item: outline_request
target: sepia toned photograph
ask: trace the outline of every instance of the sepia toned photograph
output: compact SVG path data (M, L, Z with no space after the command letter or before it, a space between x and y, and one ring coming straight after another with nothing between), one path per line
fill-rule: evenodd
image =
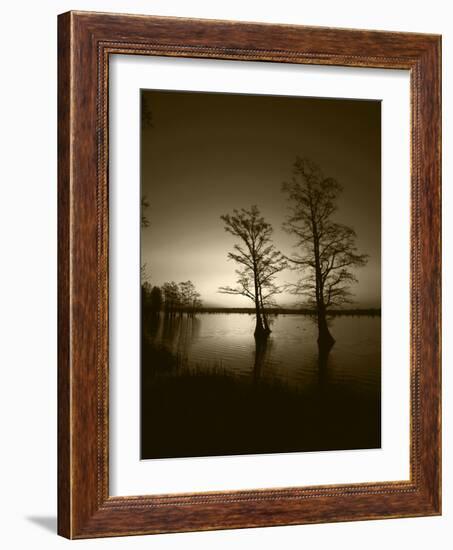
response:
M367 449L381 448L381 102L368 100L141 90L141 459L148 459Z

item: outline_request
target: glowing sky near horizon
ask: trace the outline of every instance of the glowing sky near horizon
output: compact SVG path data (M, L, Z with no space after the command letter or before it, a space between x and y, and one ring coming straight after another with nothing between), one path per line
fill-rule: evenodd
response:
M356 307L380 307L381 161L381 104L377 101L154 91L145 91L147 103L152 113L152 127L146 126L142 129L142 159L141 163L142 195L146 195L150 204L145 213L151 224L141 232L142 258L151 284L160 285L167 281L192 280L201 294L205 306L249 307L253 304L246 298L220 294L217 287L235 284L235 264L226 257L236 240L224 230L220 215L257 204L266 220L273 224L275 245L286 254L294 253L295 238L285 233L281 227L287 213L286 197L281 191L282 181L289 180L296 155L308 157L320 165L325 175L336 178L344 187L335 220L355 228L359 251L369 255L368 265L355 271L360 282L352 287ZM276 298L279 305L290 306L301 300L285 292ZM294 282L302 274L287 270L279 275L277 282Z

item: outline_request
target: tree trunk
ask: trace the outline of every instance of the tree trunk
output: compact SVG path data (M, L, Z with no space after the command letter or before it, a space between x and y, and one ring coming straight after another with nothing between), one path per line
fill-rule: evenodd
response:
M263 337L265 333L265 330L263 326L260 309L259 303L258 299L255 300L256 320L256 325L255 329L254 334L257 337Z
M319 248L319 243L317 229L313 224L314 244L315 272L316 280L316 296L317 310L318 332L318 345L320 349L323 348L329 351L335 342L328 328L325 305L323 284L320 261Z
M268 322L266 314L264 311L263 305L262 307L262 314L264 329L267 334L270 334L271 332Z
M263 300L262 296L261 285L259 285L259 295L262 318L264 327L264 331L268 334L272 333L271 332L268 322L266 313L265 312Z
M256 266L254 269L254 277L255 301L256 321L256 325L254 334L256 338L263 338L266 334L262 321L260 304L259 293L259 287L257 279L256 270Z
M265 359L268 342L266 338L261 339L255 339L255 357L253 373L254 383L259 382L261 377Z

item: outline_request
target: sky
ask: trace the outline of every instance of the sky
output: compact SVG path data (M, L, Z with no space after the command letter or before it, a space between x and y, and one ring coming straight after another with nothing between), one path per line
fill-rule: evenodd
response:
M376 101L142 90L147 112L151 114L152 124L143 123L141 139L141 192L150 203L145 213L150 227L142 228L141 243L142 260L150 283L159 286L168 281L192 280L201 294L204 305L212 307L253 307L252 301L242 297L218 293L219 286L234 286L236 264L226 256L237 240L224 230L220 215L256 204L265 218L274 228L273 239L277 248L288 256L296 252L294 237L283 231L282 225L288 213L287 197L280 191L282 183L291 179L292 167L297 155L310 158L320 166L325 176L336 178L344 188L334 220L352 227L356 232L359 252L369 254L368 264L354 272L360 281L352 287L355 307L380 307L381 185L381 103ZM295 282L302 273L288 270L279 274L276 283ZM286 292L276 297L279 306L290 306L302 300Z

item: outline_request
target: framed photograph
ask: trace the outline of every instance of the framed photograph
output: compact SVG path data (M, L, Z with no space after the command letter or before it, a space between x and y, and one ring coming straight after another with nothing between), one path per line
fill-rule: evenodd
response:
M59 373L59 408L58 531L67 538L79 538L435 515L441 514L440 435L440 236L441 134L440 36L431 35L78 12L59 15Z

